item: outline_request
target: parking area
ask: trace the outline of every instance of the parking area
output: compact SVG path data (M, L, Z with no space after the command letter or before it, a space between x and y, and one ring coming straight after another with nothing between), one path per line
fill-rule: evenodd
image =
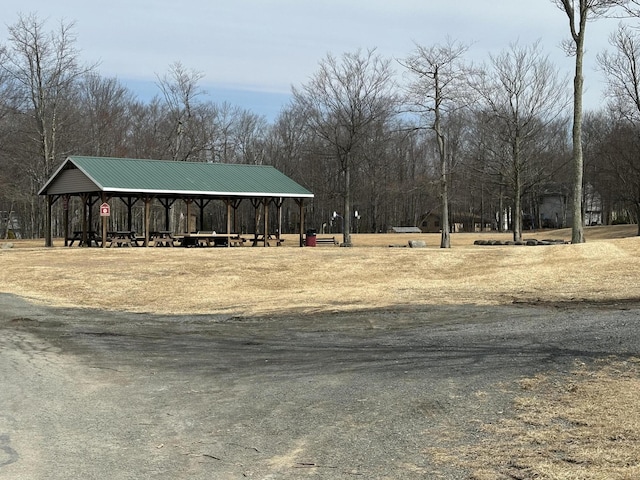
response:
M0 477L33 479L152 478L226 479L231 478L335 478L462 479L467 473L452 465L442 465L428 455L429 448L480 441L480 425L509 415L518 379L541 372L566 373L574 362L638 354L638 333L633 324L639 309L538 306L476 307L472 306L426 307L284 317L170 316L42 307L9 295L1 295L3 308L0 314Z

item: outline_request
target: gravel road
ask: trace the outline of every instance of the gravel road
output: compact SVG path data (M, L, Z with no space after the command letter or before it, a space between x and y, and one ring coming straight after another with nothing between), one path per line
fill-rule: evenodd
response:
M481 425L509 415L517 380L540 372L567 373L577 361L588 362L613 355L623 357L640 355L639 305L539 305L426 307L358 312L255 318L212 316L165 316L42 307L9 295L0 295L0 479L58 480L83 479L334 479L462 479L468 473L432 462L426 448L480 440Z

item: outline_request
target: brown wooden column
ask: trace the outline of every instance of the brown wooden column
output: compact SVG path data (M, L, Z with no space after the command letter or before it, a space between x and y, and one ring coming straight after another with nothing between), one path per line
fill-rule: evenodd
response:
M280 245L280 241L282 229L282 206L285 199L281 198L277 198L271 199L275 205L277 209L277 230L276 235L277 241L277 245Z
M228 236L227 243L227 247L231 247L231 241L230 237L232 232L231 229L231 221L232 205L233 201L230 199L225 199L224 201L226 205L226 211L227 209L226 216L226 233Z
M90 199L90 194L83 193L80 196L82 204L82 220L81 224L82 234L81 239L78 246L87 246L88 219L88 211Z
M304 246L304 221L305 223L304 216L304 199L302 198L298 198L300 199L295 199L295 200L299 207L300 224L299 225L299 246L302 247Z
M67 195L63 195L63 219L64 241L64 247L68 246L69 234L69 211L70 195L66 194Z
M102 248L106 248L107 238L107 230L109 219L109 217L103 217L104 216L100 215L102 231L101 236L101 244ZM104 193L103 192L101 196L102 203L108 203L112 197Z
M93 212L93 207L95 203L97 203L100 198L100 196L96 195L95 199L94 199L92 194L89 194L88 201L88 224L89 230L92 226Z
M269 227L269 205L272 199L264 198L262 204L263 204L264 224L264 247L266 247L270 244L268 243Z
M175 199L171 198L159 198L158 200L165 209L165 230L169 232L170 228L169 211L175 201Z
M46 195L46 211L45 234L45 247L53 247L52 232L52 207L54 203L58 197L50 195ZM11 212L8 213L11 215Z
M127 228L129 231L133 231L132 224L132 208L135 203L140 199L138 197L134 198L131 196L127 196L129 197L120 197L120 200L126 205L127 209Z
M254 239L253 246L257 246L259 230L259 211L260 203L261 203L260 199L252 198L251 203L254 208Z
M205 230L204 221L204 211L207 205L210 203L211 199L198 198L200 199L195 199L194 201L199 208L199 212L200 228L197 228L197 230ZM213 230L213 226L211 226L211 230Z
M190 222L191 204L193 203L193 199L189 198L183 198L183 201L186 205L186 220L185 224L184 233L190 233Z
M149 246L150 232L150 216L151 204L154 198L150 196L143 196L142 199L144 203L144 246L147 247Z
M240 234L243 232L240 232L238 226L237 211L242 201L241 197L237 199L233 199L231 204L233 209L233 233L237 233Z

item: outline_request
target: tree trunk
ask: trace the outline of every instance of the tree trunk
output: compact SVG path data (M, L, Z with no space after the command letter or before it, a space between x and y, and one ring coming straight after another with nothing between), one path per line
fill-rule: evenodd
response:
M449 217L448 194L447 161L447 147L445 137L441 129L439 104L441 100L439 96L439 91L438 80L436 77L436 106L435 113L434 130L436 134L440 159L440 185L441 207L441 248L450 248L450 232Z
M522 182L520 168L520 143L519 138L516 137L513 147L514 177L513 196L514 194L514 215L512 227L513 233L513 240L517 242L522 240L522 198L521 200L522 192Z
M446 157L441 163L441 225L442 229L441 236L441 248L450 248L450 232L449 217L448 194L448 184L446 176Z
M583 191L583 168L582 131L583 78L584 32L585 22L582 26L576 47L576 58L574 84L574 104L573 127L572 135L573 141L573 156L572 160L574 172L573 179L573 199L572 210L573 214L572 237L572 243L584 243L583 212L582 203Z
M344 169L344 179L345 183L344 190L344 210L342 218L343 230L343 244L346 246L351 246L351 217L350 213L351 205L350 173L350 160L348 157Z

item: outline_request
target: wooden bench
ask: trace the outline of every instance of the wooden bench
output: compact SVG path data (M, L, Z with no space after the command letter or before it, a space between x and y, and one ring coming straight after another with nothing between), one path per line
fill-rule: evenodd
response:
M281 246L284 241L284 239L278 237L274 234L268 234L266 240L266 246L271 246L272 243L276 246ZM258 246L259 243L265 243L265 238L264 234L256 234L250 241L252 242L252 246Z
M316 237L316 245L324 245L322 244L331 245L339 245L339 242L334 238L336 237Z

